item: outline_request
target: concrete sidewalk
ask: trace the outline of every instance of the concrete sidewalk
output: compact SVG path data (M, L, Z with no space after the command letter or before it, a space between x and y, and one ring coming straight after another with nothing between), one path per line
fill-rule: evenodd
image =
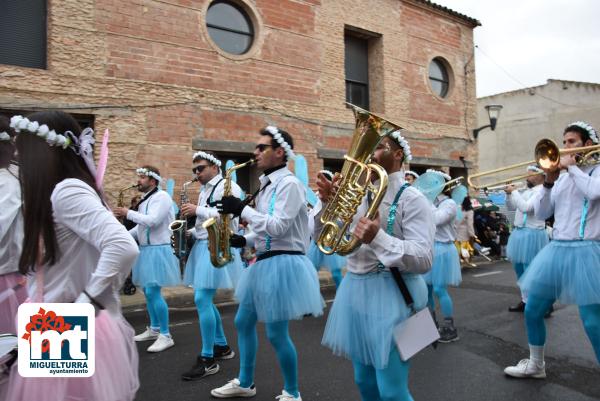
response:
M163 288L162 293L170 308L176 308L195 307L194 302L194 292L193 288L183 286ZM135 295L127 295L121 294L121 301L123 312L126 313L146 308L146 301L142 289L138 286ZM235 303L232 290L218 290L214 300L215 304L220 305ZM321 270L319 273L320 284L322 289L334 287L334 283L328 270Z

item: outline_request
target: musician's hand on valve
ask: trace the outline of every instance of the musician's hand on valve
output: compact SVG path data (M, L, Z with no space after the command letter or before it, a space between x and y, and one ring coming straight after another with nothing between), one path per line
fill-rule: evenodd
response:
M332 195L333 189L333 184L324 174L320 173L317 176L316 185L317 183L318 193L319 197L322 202L327 203L330 199Z
M560 169L566 169L570 166L573 165L577 165L577 157L579 157L575 154L571 153L572 154L566 154L560 157Z
M377 234L380 228L380 218L378 213L373 220L369 219L366 217L361 217L358 223L354 230L353 235L361 241L362 243L369 244L373 241L374 238Z
M243 209L246 205L242 200L236 197L232 196L226 196L222 198L222 199L212 203L209 205L216 207L220 214L232 214L235 216L240 216Z
M128 208L122 207L117 207L113 209L113 214L117 217L126 217L129 210Z
M516 188L516 186L514 185L507 185L504 189L505 193L510 195Z
M183 216L186 217L192 216L195 215L197 206L190 203L188 203L183 205L182 205L180 209Z

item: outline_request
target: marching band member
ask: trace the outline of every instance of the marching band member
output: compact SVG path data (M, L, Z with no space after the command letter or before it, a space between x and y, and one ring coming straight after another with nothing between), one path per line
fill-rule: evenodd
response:
M309 237L306 195L306 187L286 168L286 162L294 157L292 136L286 132L271 125L260 131L260 138L254 152L256 167L265 173L259 177L261 186L255 195L256 207L252 208L234 196L226 197L216 203L220 213L232 213L248 221L253 231L252 237L234 235L231 240L232 246L241 247L253 238L258 257L256 262L244 270L236 291L239 306L235 321L238 334L238 343L240 355L240 375L223 386L212 390L211 394L218 398L250 397L255 395L254 375L257 347L256 321L265 322L267 336L275 350L284 379L284 391L276 398L282 401L300 401L301 397L298 388L297 353L288 331L288 320L299 319L308 313L317 316L323 313L317 274L309 259L305 255Z
M118 401L133 400L139 386L138 373L138 356L133 337L134 331L121 314L119 291L138 254L136 243L107 207L96 182L92 145L94 141L92 129L82 130L70 115L59 111L46 111L30 114L27 119L16 115L11 120L11 125L18 134L16 140L20 166L20 175L23 193L24 237L19 269L24 274L36 274L31 283L30 294L34 302L65 303L91 303L96 310L95 373L90 377L63 377L41 378L22 377L18 373L17 363L13 365L9 381L7 399L24 401L65 400Z
M114 212L117 217L125 217L137 224L129 231L140 245L140 253L133 267L133 283L143 287L147 303L147 308L150 319L150 326L142 333L135 336L135 341L143 341L154 340L153 344L146 350L150 352L160 352L173 346L174 342L169 330L169 323L168 306L161 293L161 287L180 285L180 274L179 263L173 252L170 242L169 224L174 220L173 202L168 193L160 189L159 185L162 179L157 168L152 166L144 166L136 170L138 177L138 190L144 194L136 211L121 207L114 208Z
M451 298L447 290L447 285L458 286L462 280L460 264L458 252L454 244L456 237L456 230L455 221L457 213L457 205L450 197L450 189L446 189L434 199L434 219L436 227L433 261L431 271L425 274L424 278L428 286L429 306L435 314L435 305L434 294L438 299L444 320L444 324L440 328L440 342L445 343L459 340L453 317L453 306ZM430 169L426 172L441 175L446 182L452 180L450 176L440 171Z
M13 140L14 132L9 126L9 121L4 117L0 116L0 333L17 333L15 325L18 307L27 297L26 280L24 276L19 273L18 264L21 252L23 233L23 217L21 211L21 189L18 169L15 159L15 145Z
M366 196L358 210L351 226L354 235L362 242L361 246L347 257L347 273L339 288L328 319L322 342L336 354L350 359L353 363L355 380L363 400L412 400L408 387L409 363L401 360L392 338L393 327L409 317L411 311L405 302L389 268L393 266L400 270L414 300L415 310L426 308L427 288L421 275L430 269L435 228L430 204L419 191L405 182L405 175L402 169L403 161L411 159L410 147L398 130L382 139L371 158L388 172L389 185L379 209L379 215L373 221L364 216L370 202ZM321 174L318 181L320 196L324 203L331 199L333 184ZM321 232L320 216L315 216L315 233Z
M184 284L194 288L194 300L197 307L202 341L202 350L193 367L182 375L183 380L194 380L219 372L219 366L215 360L231 359L236 355L228 344L224 333L220 313L212 301L217 290L234 288L236 284L242 269L242 262L238 249L232 250L233 260L222 268L216 268L211 262L208 244L208 233L201 225L211 217L219 218L219 212L208 204L223 198L225 180L220 172L221 162L212 153L200 151L194 154L193 159L195 166L193 170L202 185L197 205L189 203L181 206L183 216L196 216L196 223L192 233L196 239L186 264L184 276ZM231 182L232 196L241 197L241 189L235 182ZM230 228L236 232L238 228L238 218L230 220Z
M312 238L307 255L318 272L321 267L325 267L330 271L337 291L342 280L342 269L346 264L346 258L335 253L330 255L327 255L320 251L316 243L316 238ZM312 223L314 220L314 216L322 210L322 204L319 200L314 208L309 213L309 228L312 228ZM332 181L334 176L332 172L327 170L320 170L318 174L321 174L331 181Z
M525 317L530 354L530 358L521 360L516 366L507 367L504 371L507 375L522 378L545 378L544 348L546 339L544 315L557 298L564 304L578 304L581 319L586 333L592 344L598 362L600 362L600 268L600 182L600 167L593 165L577 167L577 155L571 154L561 156L559 169L555 171L547 171L542 190L535 196L534 207L536 217L542 221L554 214L553 240L538 253L519 281L521 289L527 296L525 311ZM592 126L582 121L576 121L565 128L563 136L563 143L567 149L598 144L598 135ZM561 170L566 170L565 174L559 175Z
M419 176L420 175L415 172L410 170L405 172L405 180L407 183L412 185L412 184Z
M507 248L507 253L508 259L512 262L518 281L535 256L549 241L548 235L545 229L545 221L537 219L534 212L534 207L535 195L542 190L542 185L544 181L543 171L536 166L532 165L527 167L527 171L538 174L529 176L526 180L528 189L522 192L516 191L514 185L510 185L505 188L507 195L506 203L508 211L515 211L514 228L509 238ZM517 305L509 307L508 310L512 312L524 312L525 308L526 300L525 294L522 293L521 300Z

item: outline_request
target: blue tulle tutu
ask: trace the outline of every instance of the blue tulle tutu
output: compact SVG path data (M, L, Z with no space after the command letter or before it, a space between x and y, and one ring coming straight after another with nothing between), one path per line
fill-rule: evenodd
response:
M148 245L140 247L140 253L132 269L132 279L135 284L143 287L154 286L167 287L181 285L181 279L179 262L173 253L171 246L167 243L162 245Z
M341 270L346 264L346 258L342 256L337 254L327 255L320 251L317 245L314 241L311 241L307 255L307 256L313 264L318 271L322 267L326 267L330 271Z
M462 280L461 270L458 252L454 243L444 243L435 241L434 246L434 252L432 266L431 270L423 275L424 280L428 285L439 286L458 286Z
M362 274L347 273L338 290L325 329L322 344L332 350L334 354L380 369L386 368L388 359L393 342L393 328L410 315L410 310L406 305L397 285L389 271L383 271L378 273ZM427 299L427 288L421 275L411 274L403 274L404 279L414 300L415 310L420 310L426 307Z
M256 262L243 270L235 294L241 308L246 308L256 312L259 321L267 323L301 318L308 313L317 316L322 314L323 305L320 293L319 280L316 272L309 259L303 255L290 255L282 254Z
M561 303L581 305L600 304L600 241L564 241L554 240L541 250L531 263L519 281L519 285L524 293L543 299L554 300L558 299Z
M196 289L222 289L235 288L239 279L243 266L239 251L239 249L232 248L231 250L234 260L221 268L217 268L211 263L207 240L197 240L193 246L186 264L183 281L184 284L194 287Z
M542 248L548 244L549 239L545 229L535 229L518 227L513 230L508 240L507 249L507 257L512 263L529 265L533 259Z

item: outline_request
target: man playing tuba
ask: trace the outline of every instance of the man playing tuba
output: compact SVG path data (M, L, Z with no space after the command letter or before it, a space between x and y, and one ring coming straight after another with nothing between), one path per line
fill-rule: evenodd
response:
M219 218L219 213L216 208L209 206L209 203L217 201L223 197L225 182L220 170L221 162L212 153L200 151L194 154L193 159L195 166L192 170L196 175L202 186L197 205L189 203L181 205L182 216L196 216L196 224L192 232L196 240L192 248L186 264L184 275L184 284L195 288L194 299L198 312L202 342L202 350L196 361L195 365L188 371L182 374L182 380L195 380L219 372L219 366L215 361L234 358L235 354L228 344L224 333L220 315L213 302L213 298L217 289L229 289L235 287L242 268L242 263L238 249L232 252L233 260L222 268L217 268L212 264L209 251L207 230L203 228L203 223L212 217ZM230 182L232 194L238 199L241 195L241 189L236 183ZM237 230L238 219L231 219L230 229Z

